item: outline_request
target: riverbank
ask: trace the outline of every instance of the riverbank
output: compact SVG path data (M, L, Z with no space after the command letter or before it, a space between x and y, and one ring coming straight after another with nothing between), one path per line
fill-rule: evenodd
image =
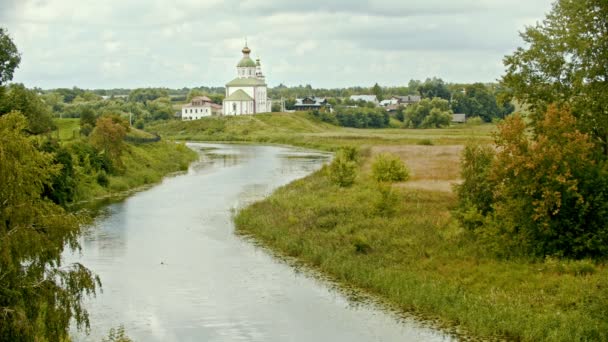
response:
M74 155L76 182L74 198L74 202L84 202L123 194L141 187L157 183L165 176L175 172L186 171L191 162L198 158L198 154L187 147L182 143L176 143L164 140L154 141L154 136L142 131L132 129L128 136L129 140L125 141L124 148L121 155L122 168L120 172L108 173L99 170L92 166L91 156L86 141L82 139L78 133L78 119L55 119L58 129L54 134L64 147L68 148ZM138 140L143 142L133 142ZM87 160L78 160L82 158Z
M459 179L459 151L467 141L491 141L492 126L458 127L441 130L366 130L346 129L314 122L298 112L293 118L275 114L237 118L202 120L190 123L175 122L158 129L161 134L175 138L221 140L246 127L248 131L232 140L282 143L332 150L344 145L358 145L363 151L358 178L352 187L340 188L330 182L324 170L280 188L268 198L240 211L235 218L237 231L252 237L280 254L290 256L348 286L354 286L376 295L402 310L434 321L449 330L456 327L470 336L493 339L567 341L608 340L608 271L604 265L586 261L572 261L549 258L545 260L511 260L497 259L482 249L450 214L457 200L450 186ZM369 164L374 155L386 151L399 155L413 171L410 181L393 185L393 200L383 200L379 190L369 176ZM302 128L292 127L300 120L308 120Z

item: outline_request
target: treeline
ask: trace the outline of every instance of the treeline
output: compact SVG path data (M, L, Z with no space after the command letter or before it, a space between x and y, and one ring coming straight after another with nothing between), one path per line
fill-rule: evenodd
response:
M417 95L427 99L439 98L448 101L452 113L462 113L470 117L479 117L486 122L503 118L515 109L509 98L510 91L502 85L477 83L471 84L446 83L441 78L429 78L423 81L411 79L406 87L382 87L377 84L371 87L355 87L330 89L314 88L310 85L290 87L283 85L268 89L268 96L276 100L284 99L286 111L295 109L296 99L306 96L326 97L331 106L353 106L375 108L373 103L351 100L349 96L360 94L375 94L380 101L394 96L409 95ZM186 102L197 96L207 96L215 103L222 104L225 93L224 87L198 87L181 89L153 88L98 90L85 90L77 88L67 89L37 90L44 100L45 104L50 107L54 116L63 117L78 117L85 108L100 114L109 112L122 114L126 116L130 114L134 122L138 122L138 127L142 127L148 122L171 119L175 113L179 111L179 105ZM274 102L273 111L280 111L279 102ZM102 95L111 97L102 100Z
M384 128L389 126L390 121L390 117L386 110L379 108L374 108L358 107L354 108L342 107L337 107L334 112L322 111L315 110L310 112L310 116L315 119L325 122L344 127L363 128Z

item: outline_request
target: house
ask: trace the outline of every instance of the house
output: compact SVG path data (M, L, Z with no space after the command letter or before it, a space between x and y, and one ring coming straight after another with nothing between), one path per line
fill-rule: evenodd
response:
M250 58L251 49L246 45L242 50L243 56L237 65L237 77L226 84L226 96L223 103L223 115L237 115L261 113L271 112L271 102L267 96L267 85L265 81L265 77L262 73L261 65L259 57L255 62Z
M200 119L203 117L222 115L222 106L214 103L213 104L212 100L205 96L200 96L192 99L190 103L183 105L182 108L181 117L183 121L190 120L195 120Z
M395 98L389 98L391 99L386 99L380 102L380 106L386 107L391 106L397 105L400 102Z
M325 98L315 97L311 97L297 98L294 106L294 110L299 111L318 110L325 107L329 106Z
M361 101L374 103L374 104L378 105L380 103L379 102L376 95L351 95L350 98L350 100L357 102Z
M454 123L465 123L466 121L466 114L454 113L453 115L452 113L452 118L451 122Z
M417 103L421 101L421 96L417 95L407 95L405 96L392 96L391 99L397 101L397 103L396 104L404 106L407 106L411 104Z

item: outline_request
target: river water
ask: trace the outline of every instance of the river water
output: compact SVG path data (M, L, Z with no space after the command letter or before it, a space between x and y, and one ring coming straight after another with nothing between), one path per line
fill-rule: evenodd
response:
M113 327L124 325L128 335L136 341L434 341L445 341L451 338L411 320L400 318L373 305L353 302L326 282L295 269L246 239L235 235L231 217L236 209L266 196L275 188L314 172L330 159L326 154L285 147L220 144L190 143L190 147L200 153L201 159L192 165L186 174L167 178L161 184L105 208L105 212L82 236L82 253L65 255L66 262L79 261L100 275L104 291L86 302L91 321L91 335L73 332L75 341L99 341Z

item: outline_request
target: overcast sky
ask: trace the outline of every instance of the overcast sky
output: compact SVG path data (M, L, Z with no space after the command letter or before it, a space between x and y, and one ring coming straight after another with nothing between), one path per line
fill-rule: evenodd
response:
M409 80L436 76L450 82L495 81L503 72L502 57L522 45L518 32L542 19L550 11L552 0L243 0L0 0L0 25L8 30L22 55L22 62L13 80L34 87L127 88L161 86L176 88L199 86L221 86L236 76L236 67L246 37L254 57L260 57L269 86L308 84L317 87L371 86L376 82L387 86L407 84Z

